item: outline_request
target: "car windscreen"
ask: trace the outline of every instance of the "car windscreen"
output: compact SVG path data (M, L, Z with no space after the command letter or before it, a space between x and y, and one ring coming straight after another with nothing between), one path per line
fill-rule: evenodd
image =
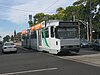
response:
M5 43L5 46L12 45L14 45L14 43Z

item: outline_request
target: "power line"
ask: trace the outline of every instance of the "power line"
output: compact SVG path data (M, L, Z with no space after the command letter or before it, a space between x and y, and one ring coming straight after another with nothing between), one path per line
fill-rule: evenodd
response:
M4 3L0 3L1 4L0 7L0 8L5 7L3 8L8 8L12 9L23 12L40 12L38 11L27 11L20 9L15 8L11 8L7 5L4 4ZM48 13L56 13L54 12L44 12L47 10L59 1L60 0L56 0L55 2L50 5L44 10L41 12ZM1 15L0 13L1 16L5 16L3 15ZM16 16L15 13L14 15ZM7 12L6 11L6 13L7 13Z
M43 13L45 11L57 3L59 0L56 1L45 9L44 8Z
M25 12L40 12L38 11L28 11L20 9L14 8L10 8L9 6L2 3L0 3L1 5L0 4L1 7L13 9L18 11ZM60 0L58 0L52 4L43 11L43 12L47 10L47 9L51 7L56 3ZM54 12L44 12L47 13L56 13Z
M10 6L5 5L1 6L3 5L0 5L1 7L13 9L18 11L27 12L38 12L36 11L26 11L21 9L13 8L8 7ZM1 4L1 3L0 2L0 4Z

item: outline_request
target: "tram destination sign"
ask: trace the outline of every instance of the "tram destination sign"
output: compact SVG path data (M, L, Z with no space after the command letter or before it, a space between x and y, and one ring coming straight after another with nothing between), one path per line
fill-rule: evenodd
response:
M62 26L77 26L78 24L78 22L59 22L59 25Z

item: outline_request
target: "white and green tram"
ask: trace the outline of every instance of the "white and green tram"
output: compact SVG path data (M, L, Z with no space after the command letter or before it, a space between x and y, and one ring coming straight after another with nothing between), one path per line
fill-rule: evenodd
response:
M80 27L78 23L79 22L67 21L51 20L47 21L49 22L41 22L41 23L34 26L29 29L28 30L26 34L22 34L22 46L25 47L35 49L39 51L45 51L53 54L57 54L63 52L79 52L80 48Z

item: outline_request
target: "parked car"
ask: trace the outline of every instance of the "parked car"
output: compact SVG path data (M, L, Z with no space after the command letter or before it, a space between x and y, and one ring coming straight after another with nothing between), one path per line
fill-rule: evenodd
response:
M88 40L84 39L81 39L80 42L80 47L85 47L86 48L91 46L91 44Z
M8 42L4 43L2 47L2 51L3 53L8 52L17 52L17 50L16 45L12 42Z
M3 42L1 40L0 43L0 48L2 46Z
M100 50L100 39L96 39L93 43L92 46L94 51L95 50Z

